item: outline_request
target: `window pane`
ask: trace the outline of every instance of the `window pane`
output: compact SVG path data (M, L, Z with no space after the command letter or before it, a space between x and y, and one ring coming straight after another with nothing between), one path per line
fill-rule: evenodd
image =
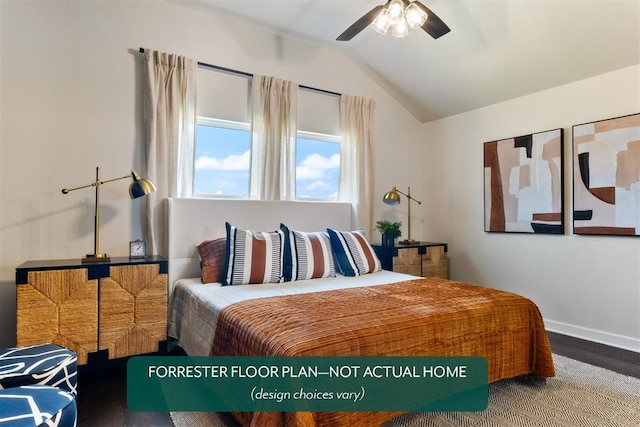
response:
M338 142L315 139L311 136L297 137L296 156L296 199L305 199L337 200L340 165L340 145Z
M247 197L249 184L250 148L250 133L246 124L246 129L230 128L210 125L198 124L196 128L196 140L194 174L194 196L220 196Z

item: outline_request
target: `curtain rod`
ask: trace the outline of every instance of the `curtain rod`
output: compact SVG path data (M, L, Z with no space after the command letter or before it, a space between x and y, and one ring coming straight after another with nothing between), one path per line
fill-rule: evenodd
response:
M216 65L214 65L198 61L197 65L201 67L214 69L214 70L226 72L243 76L248 77L253 77L253 74L245 72ZM298 85L299 88L324 94L341 97L341 93L326 90L304 85ZM140 53L144 53L146 48L139 48Z

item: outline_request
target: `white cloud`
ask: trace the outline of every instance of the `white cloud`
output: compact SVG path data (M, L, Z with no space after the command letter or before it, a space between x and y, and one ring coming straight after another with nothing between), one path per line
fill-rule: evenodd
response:
M203 156L196 159L195 164L195 170L218 170L231 171L248 170L250 163L250 151L248 150L241 155L233 154L221 159L215 157Z
M307 190L321 190L328 189L333 187L333 185L327 182L320 180L316 180L318 181L314 181L309 184L303 187Z
M296 175L299 180L309 180L313 179L317 180L323 178L326 170L333 169L338 169L340 166L340 154L335 154L330 157L326 157L316 153L314 153L306 157L296 169Z

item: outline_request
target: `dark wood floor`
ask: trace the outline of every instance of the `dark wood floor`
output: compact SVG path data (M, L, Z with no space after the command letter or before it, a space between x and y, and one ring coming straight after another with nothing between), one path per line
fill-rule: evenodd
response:
M78 408L79 414L78 427L111 427L115 426L138 427L173 427L172 421L167 413L132 412L128 410L126 398L126 371L124 363L99 372L89 372L82 369L79 373L79 385ZM640 378L640 354L549 332L552 351L557 354L609 369L630 376Z
M548 332L550 342L553 353L598 366L629 376L640 378L640 354L636 352L624 350L609 346L562 335L556 333Z

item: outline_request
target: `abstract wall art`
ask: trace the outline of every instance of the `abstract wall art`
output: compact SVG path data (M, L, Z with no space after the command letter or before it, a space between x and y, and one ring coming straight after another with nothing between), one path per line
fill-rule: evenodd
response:
M573 181L574 201L573 226L574 234L591 235L625 235L636 236L640 235L640 114L626 116L573 126Z
M548 131L484 143L484 187L485 209L485 232L495 232L553 234L564 234L563 135L562 128Z

